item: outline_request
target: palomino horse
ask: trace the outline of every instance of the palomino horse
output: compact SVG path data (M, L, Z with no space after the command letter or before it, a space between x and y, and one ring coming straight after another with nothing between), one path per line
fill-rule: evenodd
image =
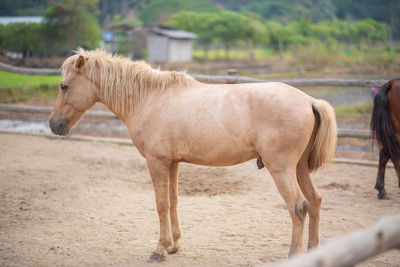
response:
M373 110L371 120L371 127L372 139L376 139L380 148L378 173L375 187L379 192L377 197L381 199L385 197L387 193L384 187L385 170L387 162L391 159L395 168L399 182L399 188L400 186L400 77L389 81L381 87L374 100Z
M303 237L305 217L309 212L309 248L319 245L319 225L321 198L310 178L310 172L317 170L324 163L333 159L336 142L336 123L333 109L326 101L314 99L295 88L279 82L244 84L205 84L198 82L184 73L155 70L142 61L136 62L98 50L94 51L77 50L77 54L66 59L62 66L62 80L59 93L50 120L50 126L54 134L65 135L77 124L87 110L97 102L101 102L119 117L127 126L132 141L146 161L155 190L156 204L160 222L159 242L150 259L159 260L178 250L181 233L177 213L178 191L178 162L185 162L210 166L228 166L258 158L259 169L266 166L286 203L293 223L290 255L303 251Z

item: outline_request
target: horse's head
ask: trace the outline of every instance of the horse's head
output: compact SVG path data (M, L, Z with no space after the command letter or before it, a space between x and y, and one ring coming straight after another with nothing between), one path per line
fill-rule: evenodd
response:
M63 77L59 87L59 93L49 121L50 127L53 133L59 135L65 135L69 133L70 129L74 127L79 121L87 110L94 105L97 100L98 100L96 90L97 86L91 82L86 74L88 70L86 65L88 58L82 55L75 55L66 60L63 65L62 71Z

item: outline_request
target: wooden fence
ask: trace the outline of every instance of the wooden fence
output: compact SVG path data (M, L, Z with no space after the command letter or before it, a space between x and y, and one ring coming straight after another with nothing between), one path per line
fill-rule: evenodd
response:
M291 79L269 80L257 79L248 77L238 76L235 71L230 70L227 75L217 76L206 75L192 74L188 74L197 80L201 82L210 83L227 83L231 84L240 83L251 83L270 82L277 81L286 83L293 86L319 86L323 85L332 86L344 87L345 86L368 87L381 86L387 81L383 79L367 80L345 79ZM60 75L60 69L30 68L17 67L7 64L0 62L0 70L8 71L9 72L22 74L41 75Z
M354 266L362 261L391 249L400 249L400 213L396 215L384 217L380 219L373 225L367 228L357 231L336 239L327 242L318 248L310 250L309 252L292 257L285 261L279 263L263 266L276 267L333 267Z

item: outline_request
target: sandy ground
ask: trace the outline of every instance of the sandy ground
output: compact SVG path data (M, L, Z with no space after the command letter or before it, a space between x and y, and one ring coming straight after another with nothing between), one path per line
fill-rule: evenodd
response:
M284 203L266 170L257 170L255 160L234 167L215 168L181 164L179 189L180 197L179 210L183 237L181 242L182 248L177 254L169 256L163 263L148 263L147 259L156 245L159 227L152 187L144 161L133 146L63 139L51 139L40 137L0 133L0 266L111 266L250 266L284 259L288 252L291 233L291 222ZM321 238L323 242L371 224L380 217L400 212L400 189L393 169L387 170L387 183L388 199L378 201L374 187L376 168L342 164L334 164L330 170L319 171L313 178L324 199L321 214ZM400 266L400 250L388 252L365 262L359 266Z

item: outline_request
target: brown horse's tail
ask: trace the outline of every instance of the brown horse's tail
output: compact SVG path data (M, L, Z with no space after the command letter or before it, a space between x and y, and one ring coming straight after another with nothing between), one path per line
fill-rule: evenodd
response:
M371 130L371 136L372 140L376 139L379 145L390 158L394 161L400 161L400 145L396 137L390 113L389 106L389 102L387 96L387 94L390 90L392 86L392 80L383 85L380 90L375 97L374 100L372 115L370 124Z
M328 163L332 161L334 157L337 139L337 129L335 115L332 106L327 102L323 100L315 100L312 105L313 113L314 111L315 121L314 131L313 135L314 139L310 152L308 162L309 171L314 172L325 163Z

